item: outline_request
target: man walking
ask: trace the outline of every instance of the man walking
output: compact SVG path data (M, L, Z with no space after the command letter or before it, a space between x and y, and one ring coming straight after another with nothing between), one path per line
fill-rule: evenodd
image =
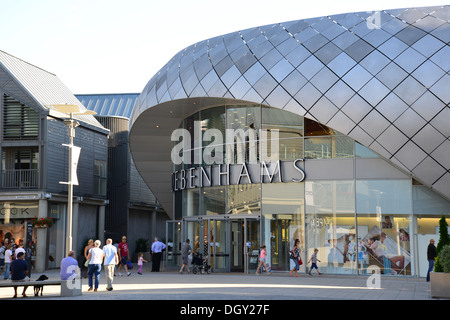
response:
M158 238L155 238L154 242L151 249L152 251L152 272L159 272L160 270L160 264L163 250L165 250L166 246L166 245L158 240Z
M119 260L116 247L112 245L112 239L108 238L106 241L106 245L103 247L104 255L105 253L104 262L104 267L106 275L107 281L107 285L106 289L111 292L113 289L112 285L114 276L115 269L115 265L119 264Z
M123 265L128 277L131 273L128 270L127 263L130 259L128 247L127 240L126 236L122 236L122 241L118 246L119 255L120 259L119 272L118 271L119 276L122 276L122 274L120 273L122 265Z
M435 260L436 256L437 256L436 252L436 248L434 244L435 242L435 240L434 239L430 239L430 242L427 249L427 257L429 264L426 281L429 282L430 280L430 272L432 272L434 268Z

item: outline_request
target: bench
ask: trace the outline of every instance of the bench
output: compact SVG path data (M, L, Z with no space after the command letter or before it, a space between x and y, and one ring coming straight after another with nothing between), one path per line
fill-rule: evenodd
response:
M78 278L73 280L49 280L37 281L35 280L19 282L12 282L10 281L0 282L0 288L9 287L22 287L29 286L27 287L40 286L45 286L56 285L61 287L60 296L65 297L79 296L82 294L81 287L81 280L82 279ZM34 297L34 291L33 294Z

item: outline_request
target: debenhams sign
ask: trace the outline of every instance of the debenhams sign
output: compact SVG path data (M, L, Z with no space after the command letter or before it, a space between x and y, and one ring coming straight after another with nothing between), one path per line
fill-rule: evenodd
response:
M279 143L279 131L275 129L270 130L240 129L226 129L226 139L225 144L221 130L214 129L202 130L202 121L195 121L193 129L194 135L193 140L190 131L183 129L177 129L172 133L171 140L176 142L171 154L172 162L176 165L186 165L190 168L176 171L172 174L172 190L175 191L193 188L229 185L281 182L302 182L305 178L305 173L302 167L303 159L297 159L293 161L282 161L278 159ZM268 153L268 146L270 146L270 157ZM208 140L210 144L205 145ZM263 160L257 162L258 158Z
M255 164L227 164L208 166L201 166L175 171L172 175L172 190L175 191L193 188L216 186L261 183L284 182L302 182L305 178L305 172L300 166L304 159L297 159L293 161L278 161L270 163L262 162Z

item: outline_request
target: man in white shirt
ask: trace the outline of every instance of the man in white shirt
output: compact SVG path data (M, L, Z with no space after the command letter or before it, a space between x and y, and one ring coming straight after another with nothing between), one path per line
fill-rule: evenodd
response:
M117 248L113 245L112 244L112 239L107 239L106 244L103 248L103 250L105 255L104 260L104 267L106 275L107 281L107 288L105 288L109 291L112 291L113 289L112 285L114 277L115 267L119 262L117 251Z
M152 251L152 272L159 272L160 267L160 263L162 256L162 251L166 249L166 245L158 240L158 238L155 238L154 242L151 249Z

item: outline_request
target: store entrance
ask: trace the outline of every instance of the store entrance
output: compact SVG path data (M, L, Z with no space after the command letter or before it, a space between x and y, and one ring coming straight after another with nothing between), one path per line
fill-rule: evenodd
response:
M194 239L192 249L198 253L202 254L202 258L206 259L214 272L246 272L249 268L248 257L250 252L258 250L260 232L259 221L259 217L245 217L241 216L237 217L223 216L206 216L204 217L187 217L183 219L183 239Z
M230 241L231 245L230 256L230 272L247 272L256 268L250 261L250 257L252 253L259 252L259 219L245 217L241 219L234 219L230 221L230 233L231 237Z

